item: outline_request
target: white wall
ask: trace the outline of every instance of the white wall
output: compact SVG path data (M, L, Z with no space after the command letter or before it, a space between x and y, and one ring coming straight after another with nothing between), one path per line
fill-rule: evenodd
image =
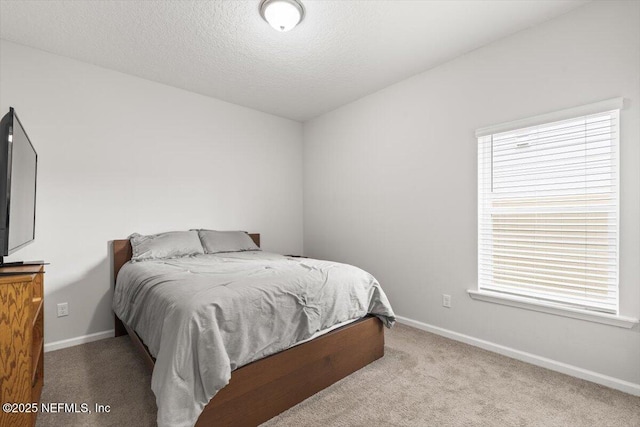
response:
M15 108L39 155L36 242L12 255L9 259L44 259L51 263L46 272L45 338L48 343L112 329L111 300L108 241L125 237L134 232L147 233L203 227L261 232L264 249L286 253L300 252L302 248L302 125L296 122L3 41L0 45L0 113ZM70 316L56 319L56 303L69 302Z
M627 329L471 300L466 291L477 287L477 145L474 133L477 128L621 96L629 100L629 107L621 113L621 223L620 262L621 314L638 318L640 311L640 2L595 2L548 22L516 34L305 123L304 128L304 255L344 261L366 268L380 280L397 314L431 325L640 385L640 330ZM447 309L441 306L443 292L452 295L453 308Z

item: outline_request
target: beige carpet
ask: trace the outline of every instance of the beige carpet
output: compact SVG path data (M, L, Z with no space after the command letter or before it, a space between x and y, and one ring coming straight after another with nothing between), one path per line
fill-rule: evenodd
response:
M263 427L338 426L485 426L640 426L640 398L527 364L401 325L386 333L386 356L266 423ZM109 414L39 414L37 426L155 426L155 399L149 387L150 376L126 336L96 342L48 353L45 357L46 382L42 398L43 402L103 403L112 406Z

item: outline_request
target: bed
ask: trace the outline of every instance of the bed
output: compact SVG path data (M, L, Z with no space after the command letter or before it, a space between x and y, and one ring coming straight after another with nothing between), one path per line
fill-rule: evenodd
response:
M320 336L312 336L293 346L242 365L234 369L232 362L229 383L216 392L197 418L196 426L255 426L271 418L384 355L384 338L383 325L379 317L366 316L356 320L340 323L345 325L336 329L326 328ZM157 360L151 355L159 352L156 340L148 338L151 351L145 344L136 331L115 315L115 336L128 334L149 367L153 369ZM263 270L271 268L272 262L284 262L278 258L271 259L269 253L226 255L214 262L225 262L224 266L236 268L234 264L255 266L256 262L261 263L252 274L262 274ZM114 240L113 245L113 257L114 279L119 273L126 265L123 275L130 274L131 268L132 247L129 240ZM183 273L199 274L200 265L194 262L186 267L176 262L163 263L163 268L178 269ZM260 234L250 234L251 239L260 246ZM392 312L389 307L390 316L381 316L387 324L392 323ZM147 331L138 326L138 331L144 336L149 336ZM312 265L317 260L308 260L303 265ZM296 266L295 260L289 258L287 262ZM126 319L128 315L123 312L122 317ZM199 370L208 370L206 365Z

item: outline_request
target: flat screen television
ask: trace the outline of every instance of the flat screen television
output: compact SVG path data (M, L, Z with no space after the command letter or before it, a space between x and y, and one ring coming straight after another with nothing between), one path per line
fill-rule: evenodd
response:
M14 109L10 108L9 112L2 118L0 125L0 265L5 265L3 257L11 254L34 241L35 237L37 154ZM9 264L22 264L18 262Z

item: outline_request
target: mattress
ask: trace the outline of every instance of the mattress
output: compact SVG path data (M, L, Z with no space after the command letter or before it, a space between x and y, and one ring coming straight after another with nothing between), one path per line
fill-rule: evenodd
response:
M395 316L387 298L376 279L368 273L351 265L305 258L294 258L261 251L248 251L173 259L126 263L119 272L114 293L113 308L117 316L136 331L156 360L152 378L152 389L156 396L159 426L192 426L210 399L228 383L232 371L246 364L294 346L370 314L377 315L388 328L395 322Z

